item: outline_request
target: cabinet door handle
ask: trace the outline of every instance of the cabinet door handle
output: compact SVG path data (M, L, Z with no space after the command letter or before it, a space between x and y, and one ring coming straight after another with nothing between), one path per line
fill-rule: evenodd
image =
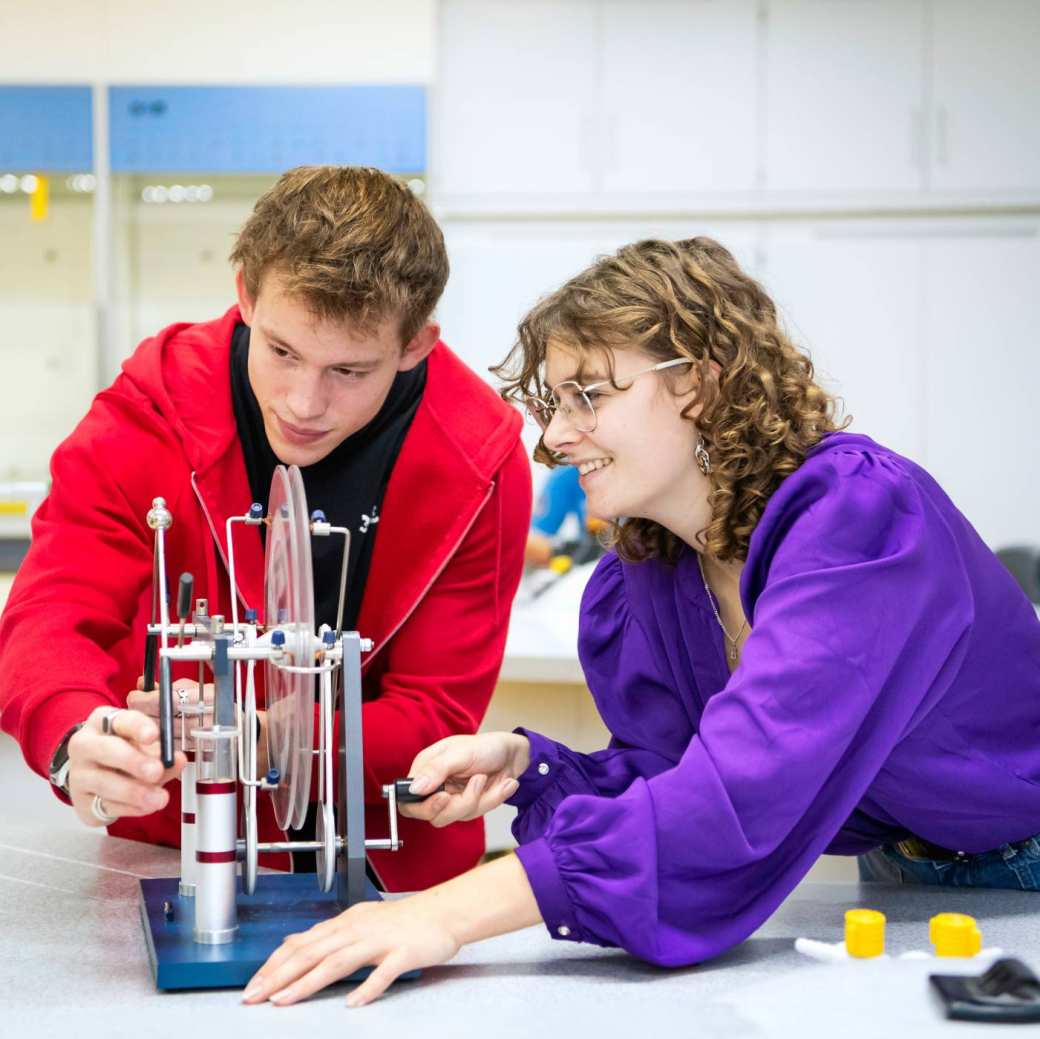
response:
M910 112L910 148L911 164L920 169L925 166L925 144L924 140L925 124L921 108L913 107Z
M949 164L948 117L948 112L945 106L939 105L936 110L935 118L936 122L936 161L941 165L945 166Z

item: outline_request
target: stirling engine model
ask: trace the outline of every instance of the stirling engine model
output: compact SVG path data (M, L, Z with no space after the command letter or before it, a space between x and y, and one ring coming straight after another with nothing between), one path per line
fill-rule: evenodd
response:
M189 761L182 774L181 878L142 880L142 918L157 987L166 989L243 986L288 933L302 930L360 901L381 897L366 876L367 850L398 850L397 801L420 800L408 793L408 779L383 787L389 810L389 839L365 840L360 654L372 648L368 641L342 627L350 530L331 526L320 511L309 516L300 469L277 466L272 482L266 518L257 503L246 514L226 520L232 618L209 615L206 600L192 601L192 575L180 576L176 623L169 617L164 539L174 520L163 499L156 498L146 520L154 531L153 608L146 643L144 688L154 690L158 662L161 753L166 768L175 760L175 714L181 714L181 747ZM263 626L252 609L240 621L231 527L238 524L267 525ZM315 628L310 537L344 537L336 628ZM299 828L307 815L315 766L317 792L315 840L258 843L257 792L269 791L280 829ZM260 852L314 851L318 874L258 873ZM258 777L255 674L258 664L264 667L270 769ZM175 661L198 663L198 693L174 691L170 667ZM333 783L334 722L340 688L339 787ZM214 685L212 706L202 696L208 668ZM315 727L315 678L318 686L318 723ZM238 823L241 790L241 837Z

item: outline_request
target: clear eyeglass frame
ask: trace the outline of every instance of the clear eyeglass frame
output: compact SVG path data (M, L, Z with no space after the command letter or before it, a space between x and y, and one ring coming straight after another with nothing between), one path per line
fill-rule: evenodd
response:
M550 401L530 394L523 399L528 417L545 433L557 412L561 412L579 432L593 433L597 426L597 414L589 393L613 384L610 379L583 386L573 380L565 380L550 389ZM695 363L692 359L677 357L651 366L624 378L622 389L628 389L636 379L643 375L667 369L678 365Z

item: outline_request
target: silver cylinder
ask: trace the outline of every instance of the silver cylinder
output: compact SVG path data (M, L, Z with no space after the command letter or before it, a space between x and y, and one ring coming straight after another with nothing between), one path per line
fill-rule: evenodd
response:
M232 941L237 931L237 864L236 845L237 829L236 728L215 727L195 731L197 776L196 785L196 860L194 941L204 944L222 944Z
M181 775L181 871L179 891L182 896L190 897L195 895L197 865L196 858L196 818L197 808L196 785L196 769L193 752L188 752L189 760Z

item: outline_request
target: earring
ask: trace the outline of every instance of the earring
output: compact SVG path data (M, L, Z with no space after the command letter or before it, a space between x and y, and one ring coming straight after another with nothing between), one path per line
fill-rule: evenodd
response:
M710 475L712 469L711 460L705 447L705 443L703 437L699 437L694 450L696 460L701 471L705 476Z

